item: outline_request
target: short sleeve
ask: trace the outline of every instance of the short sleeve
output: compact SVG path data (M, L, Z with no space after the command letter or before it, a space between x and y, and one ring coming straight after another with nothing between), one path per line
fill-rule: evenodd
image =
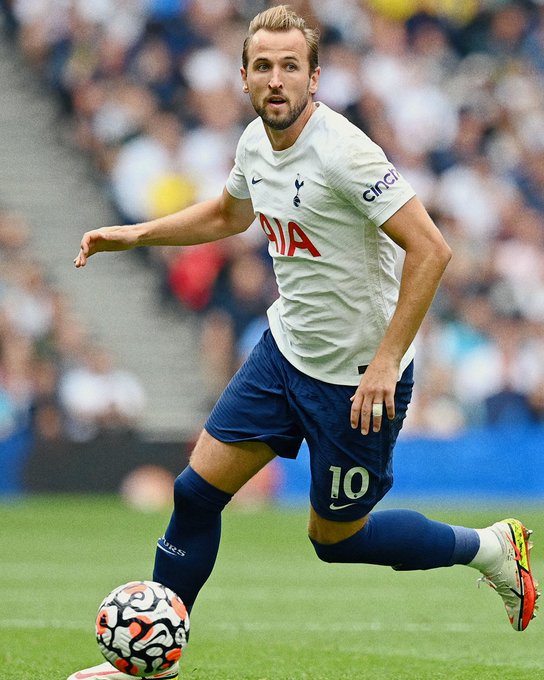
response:
M244 155L243 136L238 143L235 159L235 163L229 174L226 184L227 191L234 197L238 199L246 199L250 198L250 194L245 176L243 170L243 161Z
M328 166L328 182L335 193L356 207L366 218L379 227L415 195L414 190L395 167L387 158L382 149L362 133L350 135L343 148L336 148L335 153Z

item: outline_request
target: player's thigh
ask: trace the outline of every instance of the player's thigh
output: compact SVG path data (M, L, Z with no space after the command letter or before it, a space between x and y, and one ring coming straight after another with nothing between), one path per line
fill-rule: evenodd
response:
M227 493L234 494L261 469L274 458L275 454L270 447L263 443L254 441L233 443L225 443L216 439L205 430L203 430L196 444L189 461L192 468L211 485Z
M411 397L412 377L410 366L403 375L397 386L395 397L396 417L392 420L384 419L379 432L370 431L366 436L350 425L350 388L320 384L310 385L308 389L313 388L312 399L303 404L303 416L306 420L305 433L310 453L311 477L310 499L314 514L311 521L312 526L331 527L334 534L336 523L357 523L366 517L392 486L393 478L392 453Z

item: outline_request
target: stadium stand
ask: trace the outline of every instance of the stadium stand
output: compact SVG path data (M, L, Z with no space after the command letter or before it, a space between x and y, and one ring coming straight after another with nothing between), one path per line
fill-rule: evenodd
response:
M201 378L197 353L198 334L192 318L174 318L160 307L157 291L160 285L158 274L129 257L99 262L81 278L71 265L83 231L96 225L113 223L118 219L88 162L81 152L62 142L62 119L58 102L44 86L39 76L24 63L4 34L0 43L0 89L2 93L2 110L0 140L0 199L5 235L23 228L28 238L25 256L35 262L35 275L44 277L64 299L70 326L65 332L76 336L79 326L86 343L106 345L111 351L116 364L134 377L146 395L145 407L138 410L138 427L153 437L191 436L201 421L205 399L200 388ZM84 346L74 360L80 366L86 362ZM8 273L3 268L2 280ZM4 245L2 255L7 257Z
M34 252L47 271L76 305L79 316L146 388L147 406L138 421L149 431L192 433L203 417L203 408L214 398L253 343L264 323L263 311L274 293L274 283L263 256L263 235L255 232L211 247L160 250L93 260L91 268L77 275L68 267L80 234L88 226L149 218L214 194L227 178L239 132L253 116L238 82L241 43L247 19L270 2L179 0L100 1L3 0L4 28L0 50L0 89L5 105L0 142L3 156L0 198L29 222ZM323 75L318 98L344 113L377 141L418 192L454 250L454 258L418 340L417 387L405 429L409 436L453 437L472 427L515 424L542 425L544 411L544 6L535 0L444 1L298 0L291 3L321 27ZM255 279L239 275L251 260ZM196 370L198 345L203 353L202 370ZM233 306L231 291L242 297Z

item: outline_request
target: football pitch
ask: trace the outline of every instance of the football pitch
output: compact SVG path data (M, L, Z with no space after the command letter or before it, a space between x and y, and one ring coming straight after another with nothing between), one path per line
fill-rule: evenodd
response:
M538 617L523 634L511 629L499 597L487 586L477 589L477 571L462 567L424 572L398 573L384 567L356 565L328 565L318 561L306 536L306 512L273 509L250 511L233 508L224 513L222 545L214 573L197 601L191 621L191 639L182 662L180 677L195 680L491 680L544 678L543 623ZM0 504L0 679L5 680L64 680L71 672L102 661L94 637L94 617L100 601L113 587L130 580L150 578L156 538L161 534L170 513L144 513L131 510L115 497L57 497L32 498ZM422 508L433 518L479 527L515 513L534 531L533 572L544 582L544 517L541 506L521 511L518 504L496 505L492 510Z

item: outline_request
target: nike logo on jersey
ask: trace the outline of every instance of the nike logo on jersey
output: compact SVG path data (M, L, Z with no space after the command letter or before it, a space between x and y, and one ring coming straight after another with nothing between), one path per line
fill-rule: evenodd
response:
M334 511L343 509L349 507L353 505L356 505L356 503L351 503L340 505L336 505L335 503L331 503L329 506L330 509Z
M261 182L265 178L258 178L252 177L252 184L255 185Z

